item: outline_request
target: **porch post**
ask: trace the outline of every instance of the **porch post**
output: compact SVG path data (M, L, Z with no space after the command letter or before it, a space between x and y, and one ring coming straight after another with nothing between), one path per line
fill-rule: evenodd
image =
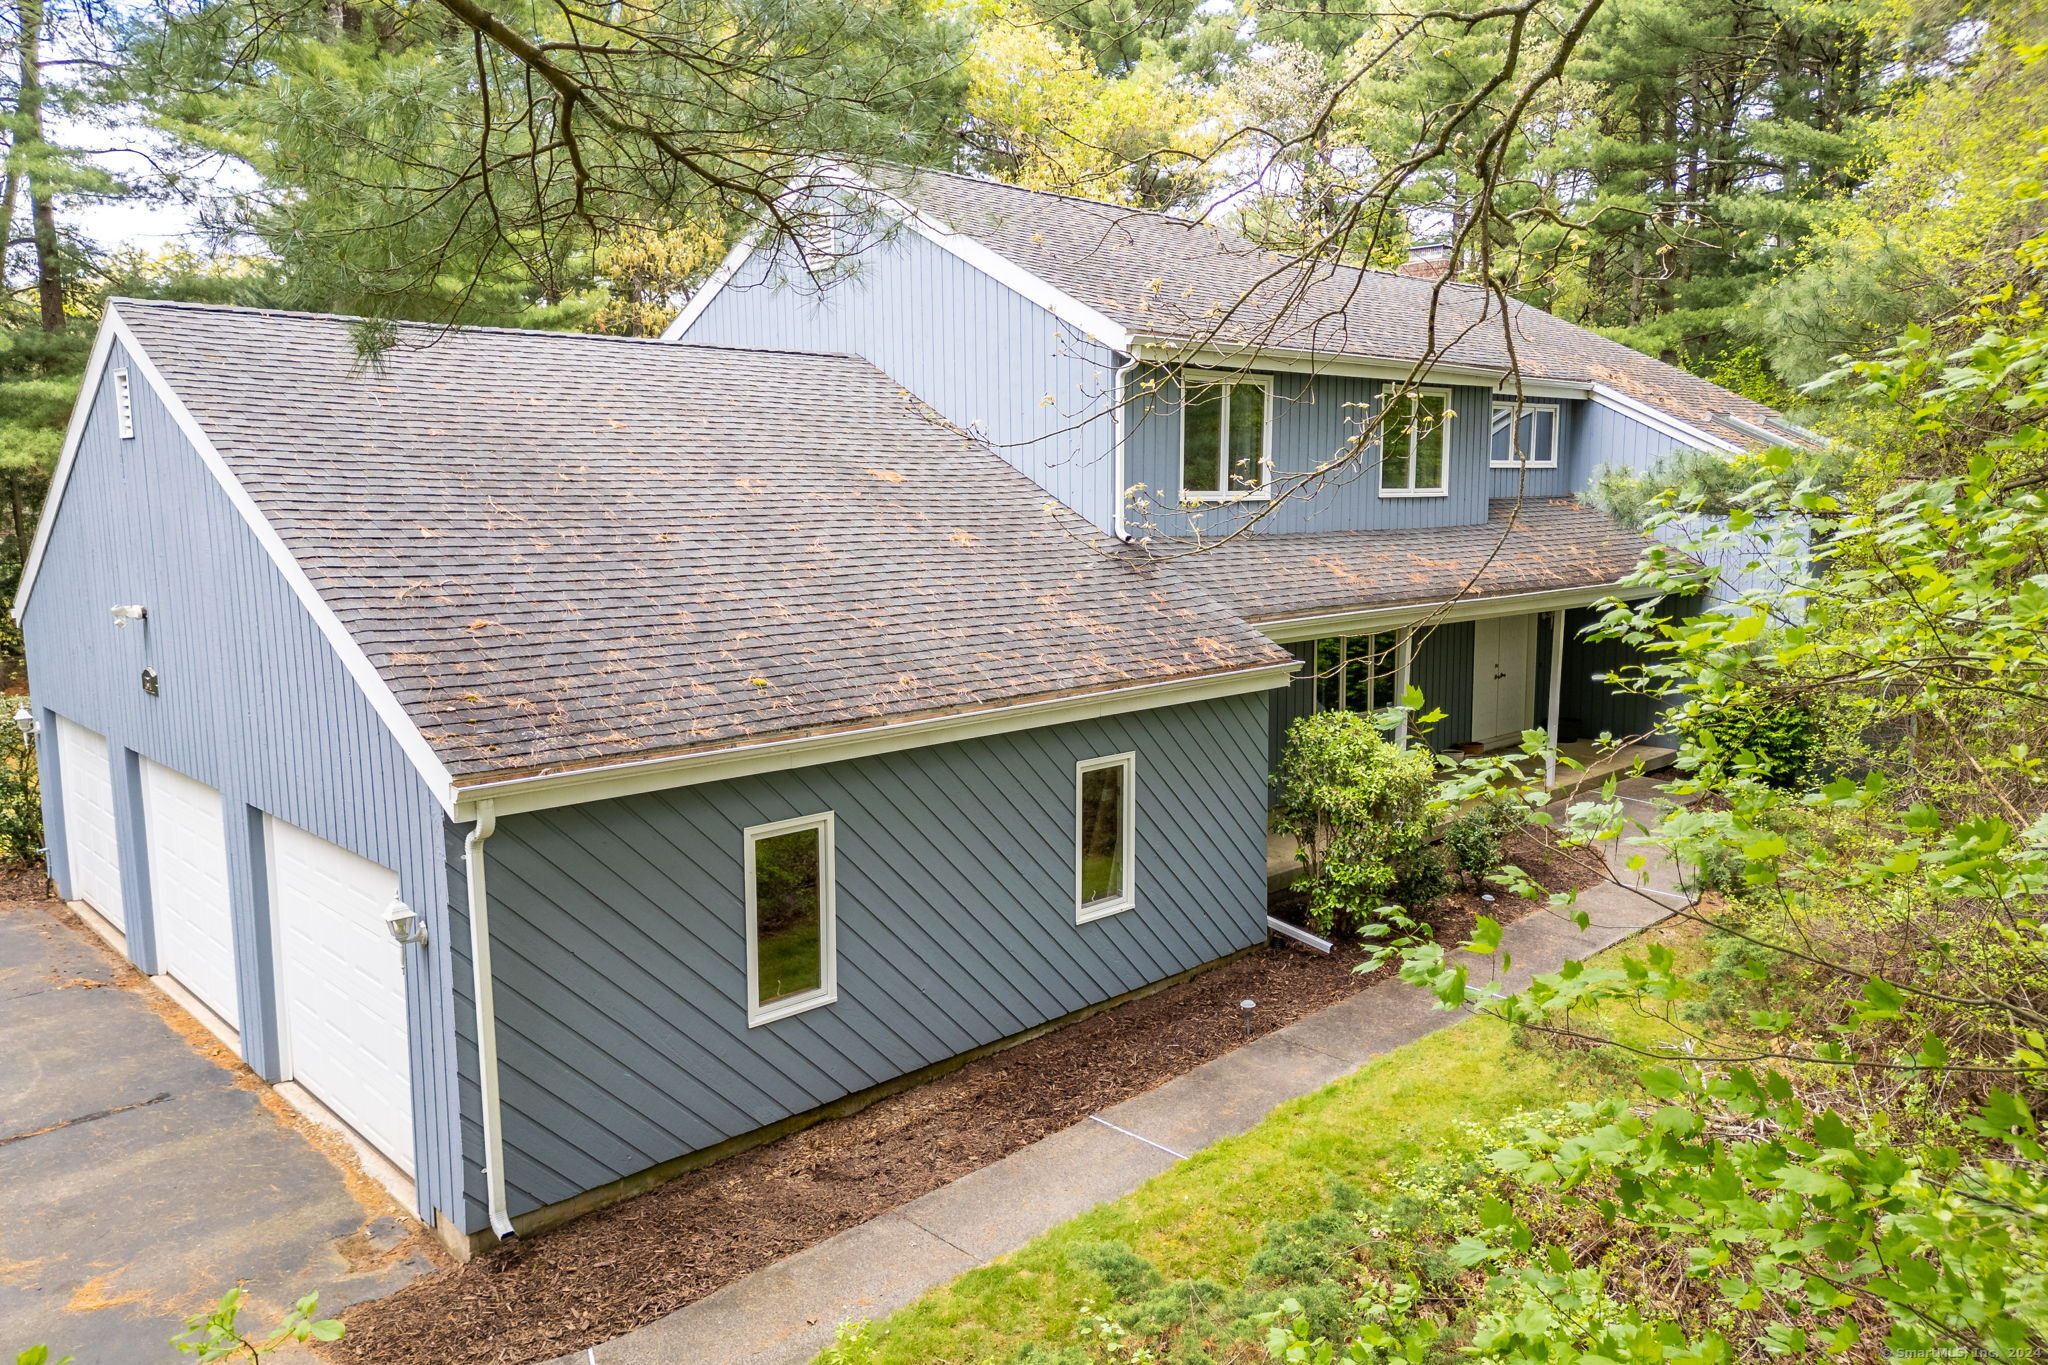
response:
M1411 684L1413 635L1411 630L1404 630L1397 636L1395 685L1396 703L1400 704ZM1404 749L1409 739L1409 716L1403 711L1396 737L1398 746Z
M1559 741L1561 689L1566 612L1560 608L1552 613L1552 632L1548 684L1547 717L1546 789L1554 789L1557 775L1557 746Z

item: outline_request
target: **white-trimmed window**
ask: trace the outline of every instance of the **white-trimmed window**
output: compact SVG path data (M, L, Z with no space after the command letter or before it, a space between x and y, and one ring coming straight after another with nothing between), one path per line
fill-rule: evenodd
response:
M1423 497L1446 496L1449 458L1448 423L1453 416L1447 389L1419 389L1393 397L1385 411L1381 431L1380 496L1385 497Z
M1559 424L1558 404L1523 401L1518 415L1514 400L1497 399L1493 404L1490 463L1492 468L1555 468L1557 464Z
M1183 501L1212 501L1267 497L1271 476L1272 383L1269 377L1201 371L1183 371L1180 376L1182 391L1181 489Z
M1135 903L1134 874L1135 850L1135 754L1125 753L1080 761L1076 768L1076 922L1083 923L1132 908Z
M834 814L826 813L751 827L745 830L746 937L748 1026L759 1026L836 1000L836 936L834 894Z

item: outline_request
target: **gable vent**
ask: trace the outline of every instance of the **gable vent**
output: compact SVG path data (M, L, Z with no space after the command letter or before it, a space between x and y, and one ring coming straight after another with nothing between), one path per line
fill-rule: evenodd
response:
M132 439L135 435L130 372L126 369L119 369L113 373L119 437L123 439Z

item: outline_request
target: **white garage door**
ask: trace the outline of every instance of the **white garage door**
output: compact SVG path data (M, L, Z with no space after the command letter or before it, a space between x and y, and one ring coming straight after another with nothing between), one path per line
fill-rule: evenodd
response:
M411 1095L403 950L391 940L384 917L399 888L398 874L275 818L268 825L285 1071L408 1174L413 1171Z
M57 730L60 793L72 897L87 902L115 925L125 928L120 888L118 843L114 818L113 787L108 749L103 737L59 716Z
M239 1027L236 975L223 805L217 790L144 758L141 776L159 970L173 976L232 1027Z

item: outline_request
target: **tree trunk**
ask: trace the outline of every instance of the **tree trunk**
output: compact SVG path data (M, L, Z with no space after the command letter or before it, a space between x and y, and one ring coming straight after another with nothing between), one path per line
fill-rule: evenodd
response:
M64 329L63 286L54 204L40 174L30 178L29 197L37 272L37 288L40 322L46 332ZM24 144L40 148L45 142L44 91L40 67L40 48L44 0L16 0L19 35L20 65L18 101Z

